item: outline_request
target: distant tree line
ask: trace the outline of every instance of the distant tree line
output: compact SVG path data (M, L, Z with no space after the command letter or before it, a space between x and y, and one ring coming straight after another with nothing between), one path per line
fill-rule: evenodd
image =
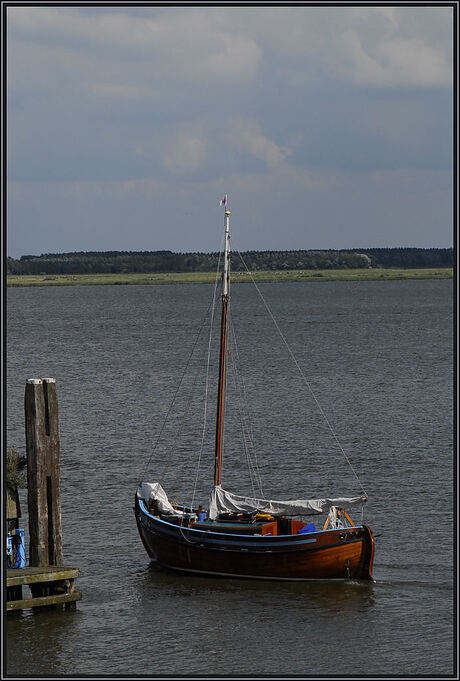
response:
M231 258L231 266L234 271L255 270L341 269L353 269L373 267L396 268L414 268L453 267L453 248L373 248L368 249L326 250L263 251L247 251L241 254L232 251ZM24 255L19 259L7 258L7 274L67 274L122 273L187 272L213 271L217 269L220 255L216 253L176 253L164 250L135 252L128 251L85 252L33 255Z

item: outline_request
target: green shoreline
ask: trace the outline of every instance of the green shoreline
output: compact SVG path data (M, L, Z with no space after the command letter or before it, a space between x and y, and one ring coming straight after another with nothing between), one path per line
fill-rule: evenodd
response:
M448 279L453 277L453 268L396 269L374 268L367 269L317 270L299 270L253 271L250 276L247 272L232 272L232 281L244 283L250 282L252 278L257 282L289 282L312 281L358 281L424 279ZM199 283L213 283L216 275L212 272L189 272L185 273L137 273L115 274L40 275L7 275L7 287L52 286L99 285L145 285Z

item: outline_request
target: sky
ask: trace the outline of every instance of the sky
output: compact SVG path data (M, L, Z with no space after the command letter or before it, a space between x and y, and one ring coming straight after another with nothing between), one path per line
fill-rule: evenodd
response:
M241 251L389 247L451 247L453 242L452 209L453 9L447 6L265 6L226 7L218 3L208 6L67 6L63 4L45 7L12 5L7 9L7 255L16 258L26 254L120 250L218 251L222 243L223 215L218 201L228 193L233 247Z

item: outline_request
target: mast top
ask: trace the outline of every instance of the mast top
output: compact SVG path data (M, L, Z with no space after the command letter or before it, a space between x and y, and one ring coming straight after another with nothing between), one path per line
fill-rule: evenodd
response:
M227 210L225 212L226 215L230 215L231 213L231 211Z

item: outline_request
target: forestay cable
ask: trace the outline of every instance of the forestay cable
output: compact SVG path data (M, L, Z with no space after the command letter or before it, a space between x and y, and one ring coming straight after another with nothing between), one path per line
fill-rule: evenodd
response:
M200 328L197 334L193 345L190 352L185 366L172 400L170 403L154 445L152 446L149 458L144 468L140 482L142 482L142 478L144 477L152 459L153 454L157 448L172 409L174 405L189 367L192 357L206 321L212 302L212 300L208 306L208 307L201 323ZM169 462L166 460L160 479L162 479L164 475Z

